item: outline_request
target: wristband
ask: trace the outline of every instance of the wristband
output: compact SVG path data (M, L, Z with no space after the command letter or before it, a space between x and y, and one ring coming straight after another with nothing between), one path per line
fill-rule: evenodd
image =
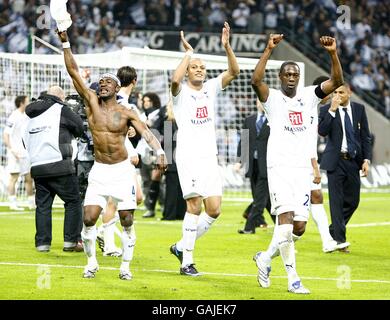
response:
M191 58L193 54L193 51L191 50L187 50L185 53L185 55L190 57Z
M62 45L62 46L65 50L65 48L70 48L70 43L68 40L67 42L63 42Z
M164 155L165 155L165 153L163 149L161 148L160 150L159 148L156 152L157 156Z

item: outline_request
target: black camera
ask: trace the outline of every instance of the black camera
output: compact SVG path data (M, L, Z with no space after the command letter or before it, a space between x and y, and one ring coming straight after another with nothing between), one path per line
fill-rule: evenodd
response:
M86 121L87 119L84 102L82 98L78 95L74 94L72 95L68 95L65 99L65 101L68 106L73 112L77 114L81 117L83 121Z

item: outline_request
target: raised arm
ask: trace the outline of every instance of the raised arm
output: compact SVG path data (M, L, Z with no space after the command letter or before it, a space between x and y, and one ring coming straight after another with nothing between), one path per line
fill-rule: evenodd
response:
M251 83L252 87L255 91L257 96L261 102L266 102L268 98L269 93L269 89L267 84L263 80L265 73L266 66L267 62L271 55L272 51L279 43L283 38L283 34L271 34L269 38L267 46L264 51L260 59L255 68L252 78Z
M95 99L97 102L97 98L96 94L85 85L79 73L78 66L73 56L68 39L66 31L60 32L58 31L57 33L62 43L65 44L64 51L64 57L66 68L68 73L72 79L75 88L79 95L90 105L92 100Z
M173 96L177 96L179 93L181 89L181 83L186 73L191 57L193 53L193 49L191 45L185 40L183 31L181 31L180 34L182 44L185 50L185 55L183 59L180 63L179 65L174 72L172 77L171 90Z
M229 25L226 21L224 24L224 29L223 27L221 41L226 53L228 60L228 70L224 71L222 75L222 88L226 88L234 79L238 77L240 70L234 53L230 45L229 39L230 37L230 27Z
M330 56L331 60L331 78L328 80L322 83L322 90L327 96L344 83L343 74L342 68L339 60L337 52L336 41L333 37L323 36L320 40L321 45L327 50Z

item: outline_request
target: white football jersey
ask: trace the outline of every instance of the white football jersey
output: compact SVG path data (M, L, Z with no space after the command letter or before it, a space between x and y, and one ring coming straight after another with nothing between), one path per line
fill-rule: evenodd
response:
M205 157L215 155L218 153L217 149L215 127L215 107L217 95L222 91L222 74L217 77L209 80L204 83L202 89L198 91L190 88L187 84L183 84L179 93L176 97L173 97L173 110L175 119L178 127L176 152L183 156L190 157Z
M126 107L128 109L132 110L136 112L139 117L140 115L140 114L136 106L133 104L128 103L129 96L121 89L118 94L117 97L117 102L122 105ZM126 136L125 139L125 146L128 153L128 158L133 157L138 155L137 151L136 150L133 146L132 144Z
M310 152L310 158L313 158L318 159L317 147L318 141L318 105L313 111L311 118L313 119L312 121L311 128L312 132L309 136L310 142L311 144L309 152ZM310 166L311 168L311 163Z
M22 139L24 135L26 128L27 123L29 119L25 113L21 113L17 108L10 115L6 122L6 126L4 132L9 135L10 142L12 149L18 152L19 156L23 157L27 156L27 152L23 145Z
M271 130L268 142L267 155L267 167L281 166L288 167L306 167L310 166L310 160L313 155L313 141L314 129L313 131L314 114L316 114L317 106L321 99L316 96L315 91L316 86L308 86L297 90L296 95L292 98L287 97L280 90L270 89L268 98L264 105ZM317 139L317 133L314 138Z

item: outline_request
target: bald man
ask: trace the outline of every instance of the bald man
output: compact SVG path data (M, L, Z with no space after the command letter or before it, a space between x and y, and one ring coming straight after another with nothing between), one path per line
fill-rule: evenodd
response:
M64 103L65 94L61 87L51 86L45 94L41 94L39 98L27 106L25 112L29 119L24 136L24 141L31 163L31 175L34 180L36 189L35 199L36 203L36 225L35 246L38 252L46 252L50 251L52 239L52 205L56 194L64 201L65 214L64 225L64 242L63 251L68 252L84 250L81 244L82 211L77 178L75 171L75 166L72 158L73 150L71 142L74 138L83 135L83 122L79 116L73 112Z

